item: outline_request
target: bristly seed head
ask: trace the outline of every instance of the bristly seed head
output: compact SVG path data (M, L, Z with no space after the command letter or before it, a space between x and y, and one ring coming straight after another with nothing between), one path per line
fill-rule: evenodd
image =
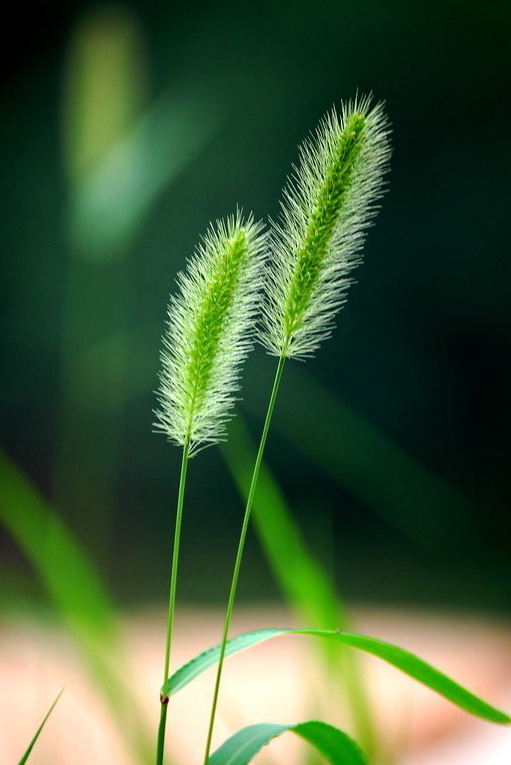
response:
M156 428L166 433L172 442L179 445L190 443L190 454L224 439L225 427L235 401L241 364L252 346L253 327L258 306L261 283L261 271L265 255L262 227L250 218L244 223L240 213L210 227L184 273L177 276L179 290L169 301L167 328L163 338L162 363L158 396L160 407L156 414Z
M340 114L333 110L321 122L315 135L300 146L300 162L285 189L280 223L272 223L270 238L271 257L260 340L271 354L287 357L307 357L331 334L334 318L345 301L345 292L351 281L347 274L361 261L361 252L366 230L378 209L375 203L383 192L383 176L387 170L390 153L389 136L390 130L381 104L371 107L371 98L361 98L342 106Z

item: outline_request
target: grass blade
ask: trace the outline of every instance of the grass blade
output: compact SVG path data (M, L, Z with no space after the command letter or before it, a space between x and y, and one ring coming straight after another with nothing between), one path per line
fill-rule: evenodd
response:
M144 719L135 712L137 705L121 670L128 663L124 658L124 648L115 622L114 609L97 573L82 548L61 520L39 495L36 489L9 458L0 451L0 519L34 567L70 632L75 639L87 662L94 680L103 692L121 729L128 731L129 745L138 753L140 762L147 761L148 743L141 725L133 726L133 718Z
M113 617L113 607L102 587L95 571L81 548L63 523L39 495L36 489L17 467L5 454L0 453L0 484L2 488L0 499L0 519L33 565L68 623L84 642L92 644L98 641L111 647L118 646Z
M346 734L331 725L318 721L309 721L293 725L283 725L264 723L249 726L237 732L226 741L211 756L208 761L208 765L247 765L260 750L264 746L270 743L272 739L286 732L293 732L308 742L332 765L366 765L367 761L358 745Z
M491 722L507 725L511 723L511 718L505 713L489 704L460 685L443 673L410 652L386 642L371 637L338 631L308 628L300 629L275 628L259 630L243 634L227 642L225 656L232 655L275 637L294 635L300 635L323 638L340 644L358 649L382 659L471 714ZM164 692L174 693L187 684L206 669L217 662L219 655L219 646L214 646L196 657L178 670L169 680Z
M283 592L300 617L306 621L324 627L338 627L340 623L345 627L348 620L347 614L322 566L309 552L278 485L267 466L263 462L260 472L252 519L270 566ZM242 419L240 415L230 425L231 436L228 442L222 444L222 451L240 494L245 498L250 482L252 467L255 457L255 449Z
M349 616L337 589L332 583L322 565L310 552L289 508L286 499L268 467L263 462L260 472L252 520L269 564L282 591L301 621L318 627L335 629L340 626L347 631L351 630ZM341 683L344 688L357 736L370 760L378 748L377 737L356 654L347 651L340 655L339 647L328 643L320 645L320 657L324 665L325 677L337 694ZM228 442L222 445L222 451L242 498L246 499L251 477L251 468L255 459L255 449L242 418L238 416L231 426L231 437Z
M436 547L443 540L447 540L462 533L473 514L471 503L457 488L423 464L346 403L342 398L332 392L302 366L290 365L288 372L289 381L274 421L274 428L308 459L364 505L421 547ZM244 406L255 415L260 416L261 394L255 385L250 387L248 378ZM321 429L317 428L317 421L321 421Z
M41 723L30 743L27 749L18 764L19 765L24 765L27 761L35 744L45 725L60 698L62 694L64 689L62 689L57 696L53 702L44 718Z

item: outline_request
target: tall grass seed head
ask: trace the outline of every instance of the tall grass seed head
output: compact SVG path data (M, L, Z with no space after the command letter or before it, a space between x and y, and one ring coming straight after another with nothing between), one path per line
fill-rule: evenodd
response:
M169 299L167 326L163 339L159 388L157 393L159 408L156 412L156 429L165 433L171 442L180 445L190 444L190 455L225 438L225 422L230 418L239 386L240 368L252 345L253 330L259 305L265 249L261 223L255 223L251 217L245 221L239 213L210 227L184 271L177 275L178 290Z
M271 252L260 340L270 353L278 356L303 358L312 354L331 333L335 316L346 300L346 290L351 282L350 271L361 262L361 251L367 229L378 209L377 201L384 191L384 178L390 155L389 126L381 103L372 107L370 97L362 97L341 106L340 114L334 108L321 122L315 134L304 142L299 149L299 163L284 189L280 221L271 225L269 248Z

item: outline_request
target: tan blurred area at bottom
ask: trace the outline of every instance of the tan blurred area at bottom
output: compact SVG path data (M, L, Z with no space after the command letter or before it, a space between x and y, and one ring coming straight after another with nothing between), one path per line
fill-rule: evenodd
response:
M65 686L65 691L33 751L31 765L140 765L72 640L56 626L19 617L0 624L0 764L16 765L59 688ZM375 657L358 654L382 753L382 765L508 765L511 761L511 730L477 720ZM213 745L217 747L237 729L257 722L295 723L309 719L321 719L349 732L353 731L343 695L323 674L313 639L293 636L271 640L226 660ZM474 616L460 616L400 610L368 609L355 610L356 631L392 642L420 656L496 706L511 712L511 625ZM125 672L141 709L132 723L155 737L158 718L165 617L162 612L146 610L122 615L119 619L127 650L129 665ZM215 669L210 668L170 700L167 733L168 761L176 765L201 765ZM223 614L218 610L183 608L177 611L171 666L175 669L219 640ZM296 626L291 617L280 608L239 608L233 621L231 635L263 627ZM254 761L260 765L304 765L307 744L288 733L264 749Z

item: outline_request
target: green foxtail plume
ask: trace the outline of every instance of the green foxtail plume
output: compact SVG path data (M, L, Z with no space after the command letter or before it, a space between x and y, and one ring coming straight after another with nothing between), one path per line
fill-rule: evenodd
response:
M237 390L240 367L251 347L252 327L258 306L261 281L261 268L264 257L264 239L261 226L249 218L246 222L237 214L209 228L185 272L177 275L178 293L170 298L166 331L163 338L162 367L158 397L160 407L157 413L156 428L167 434L171 442L180 445L190 444L190 454L221 440L225 434L225 422L229 419Z
M251 346L255 316L258 308L261 283L261 271L265 256L264 238L261 225L254 223L252 217L245 221L239 213L210 227L186 269L177 278L179 290L169 301L167 328L163 338L162 367L158 397L160 407L156 414L156 428L167 434L171 442L183 447L176 512L170 579L163 676L164 684L169 675L175 611L180 543L188 460L197 451L223 439L238 388L240 368ZM168 704L168 696L160 693L160 714L156 750L156 765L163 765Z
M248 493L224 623L206 742L204 764L209 760L224 659L249 521L265 447L286 359L290 357L306 357L314 352L322 340L329 336L335 315L345 301L345 292L350 282L349 272L361 260L360 253L366 230L377 209L376 202L383 192L383 178L390 154L389 127L381 103L372 108L369 96L343 104L339 115L334 109L323 119L315 135L301 145L299 165L284 191L281 224L272 223L269 241L270 260L266 279L266 295L259 338L268 351L279 358Z
M271 259L261 335L261 341L270 353L282 357L307 357L330 335L335 316L345 301L345 292L350 283L349 272L360 262L365 233L378 208L375 203L383 192L383 176L387 169L390 152L388 123L381 103L372 107L370 97L361 97L342 105L339 115L334 108L321 122L315 134L300 146L300 162L284 190L280 223L272 223L270 238Z

